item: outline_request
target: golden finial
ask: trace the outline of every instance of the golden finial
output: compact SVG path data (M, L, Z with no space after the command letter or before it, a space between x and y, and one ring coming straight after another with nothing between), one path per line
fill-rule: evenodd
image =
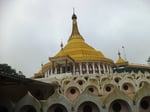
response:
M79 38L83 40L84 41L83 37L81 36L78 30L77 19L77 17L75 13L75 9L73 8L72 22L72 32L70 38L69 37L68 42L73 39L75 38Z
M120 54L121 56L119 49L118 51L118 55L120 58Z
M75 14L75 9L73 7L73 14L72 19L77 19L77 16Z
M73 8L73 14L75 14L75 8Z
M126 52L125 51L125 47L123 45L122 47L124 55L124 58L127 62Z
M63 42L61 40L61 44L60 45L62 50L63 48Z

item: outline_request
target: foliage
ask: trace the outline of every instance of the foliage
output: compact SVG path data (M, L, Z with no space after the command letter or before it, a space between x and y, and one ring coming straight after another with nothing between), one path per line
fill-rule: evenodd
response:
M150 55L147 61L147 62L150 66Z
M17 74L16 70L11 68L12 67L7 64L0 64L0 75L11 76L12 77L25 78L25 77L21 71L20 70Z

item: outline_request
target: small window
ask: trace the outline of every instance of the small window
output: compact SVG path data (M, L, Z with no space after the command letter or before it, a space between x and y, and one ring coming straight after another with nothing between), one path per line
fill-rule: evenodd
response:
M81 81L78 82L79 85L83 85L83 82Z
M113 104L112 108L114 111L115 112L120 112L121 111L121 107L120 103L117 102Z
M119 78L115 78L115 82L118 83L119 82Z
M125 84L123 87L124 90L128 90L128 85Z
M72 94L75 94L76 92L76 90L74 88L70 90L71 95Z
M63 109L60 107L56 107L54 110L54 112L63 112Z
M94 89L90 87L88 90L93 93L94 91Z
M142 100L140 104L142 108L146 110L147 109L149 108L149 102L147 100L143 100L143 102Z
M83 112L92 112L92 107L89 105L85 105L83 109Z
M105 88L107 92L110 92L111 91L111 87L108 86Z

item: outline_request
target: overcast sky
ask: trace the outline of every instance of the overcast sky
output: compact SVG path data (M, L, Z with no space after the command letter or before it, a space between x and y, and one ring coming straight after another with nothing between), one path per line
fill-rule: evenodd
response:
M107 58L111 58L115 63L118 57L117 54L119 48L123 58L124 54L122 46L124 46L127 60L131 63L147 64L146 60L150 55L150 0L0 0L0 63L7 63L18 71L22 71L27 77L31 77L34 73L38 72L42 64L49 62L48 58L54 56L60 49L60 45L61 41L66 45L68 39L71 33L72 27L72 22L71 18L74 7L78 20L78 25L80 33L84 38L87 43L92 46L96 49L102 51Z

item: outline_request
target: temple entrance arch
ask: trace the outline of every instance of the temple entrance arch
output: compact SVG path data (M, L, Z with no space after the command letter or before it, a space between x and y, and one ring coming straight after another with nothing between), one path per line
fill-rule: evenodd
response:
M66 107L61 104L54 104L48 108L47 112L67 112L67 109L65 108Z
M150 112L150 96L146 96L142 98L139 104L139 107L138 112Z
M130 105L125 101L123 100L116 100L112 102L109 107L109 112L132 112Z
M91 102L85 102L83 103L79 106L79 107L77 112L100 112L99 108L98 107L95 103Z

